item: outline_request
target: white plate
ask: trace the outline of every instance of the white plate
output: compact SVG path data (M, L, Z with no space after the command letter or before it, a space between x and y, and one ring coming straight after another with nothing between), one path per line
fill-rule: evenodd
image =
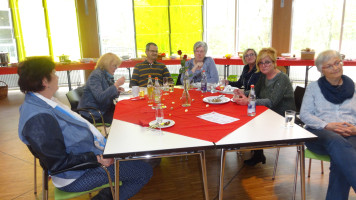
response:
M161 123L166 123L167 121L171 122L167 125L161 125L161 128L167 128L172 126L176 123L172 120L168 119L163 119L163 122ZM149 125L151 127L157 126L156 125L156 120L154 120L150 122ZM157 128L159 128L158 126Z
M219 97L220 96L209 96L211 97L207 97L203 98L203 100L205 103L214 104L222 104L226 103L230 101L230 98L224 97L220 97L221 101L219 102L213 102L212 100Z

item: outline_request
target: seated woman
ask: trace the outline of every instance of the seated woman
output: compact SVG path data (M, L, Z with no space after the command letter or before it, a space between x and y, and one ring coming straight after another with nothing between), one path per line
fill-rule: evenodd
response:
M318 140L311 142L306 142L307 148L316 153L321 154L326 154L331 157L329 183L326 198L327 200L336 199L348 199L351 186L356 193L356 112L356 96L355 83L348 77L343 74L343 64L339 52L332 50L328 50L319 54L315 61L316 68L324 75L316 81L309 84L307 88L304 96L300 113L301 120L305 123L307 130L318 136Z
M286 110L296 110L295 105L293 89L288 76L276 68L276 50L272 48L263 48L259 53L257 57L257 71L260 71L262 73L255 87L255 91L257 99L256 101L256 105L263 105L267 107L281 115L284 116ZM265 163L266 159L263 153L263 150L254 150L253 158L243 161L248 165L255 165L260 162ZM244 105L248 105L248 98L243 92L238 89L234 90L235 97L239 97L233 99L237 104Z
M250 90L250 85L255 85L259 79L261 72L257 72L256 64L256 60L257 54L255 50L250 48L249 48L244 51L242 59L245 65L241 74L238 81L232 82L227 81L229 80L225 80L225 84L228 85L239 88L243 88L246 90Z
M117 68L121 63L119 57L112 53L107 53L103 55L98 61L94 71L90 75L84 87L83 94L79 103L78 108L93 107L99 109L103 115L105 123L112 123L115 106L113 100L119 96L120 92L124 92L124 88L119 87L125 83L125 78L123 77L120 78L115 82L113 77L114 73ZM81 112L81 114L84 118L93 123L93 121L88 112ZM92 109L95 120L100 123L101 119L99 113Z
M191 59L185 63L185 66L188 67L188 71L190 80L194 82L201 82L202 75L202 71L205 70L205 73L207 77L207 82L210 83L217 83L219 82L219 78L217 69L214 60L210 57L206 57L206 55L208 48L206 43L201 41L199 41L195 43L193 48L194 52L194 58ZM184 72L181 76L181 83L183 83L184 76Z
M68 168L81 163L96 161L107 167L111 174L112 181L114 180L115 174L113 159L104 159L102 155L106 140L94 126L53 97L58 89L58 78L55 73L55 65L48 57L38 57L34 58L30 58L19 65L18 71L19 77L18 83L22 92L26 94L24 102L20 108L19 128L18 129L19 137L26 145L30 145L32 150L38 155L41 162L49 170L49 174L53 172ZM103 169L99 167L82 170L68 171L52 176L52 182L58 189L69 192L77 192L90 190L94 188L108 183L108 179L107 175ZM119 177L123 184L120 188L120 199L128 199L137 193L150 179L152 175L152 169L147 163L140 161L128 161L120 163L120 170ZM112 199L109 187L101 191L94 199Z

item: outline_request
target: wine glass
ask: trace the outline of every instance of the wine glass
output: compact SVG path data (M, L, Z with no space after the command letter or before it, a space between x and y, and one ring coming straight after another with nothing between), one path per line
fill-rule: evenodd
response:
M169 95L168 90L169 92L169 78L172 78L170 77L163 77L163 91L164 91L163 95Z

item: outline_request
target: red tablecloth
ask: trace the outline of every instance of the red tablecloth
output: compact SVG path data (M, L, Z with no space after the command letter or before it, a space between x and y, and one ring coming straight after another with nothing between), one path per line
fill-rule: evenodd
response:
M164 129L165 131L191 137L213 142L217 142L218 141L231 132L242 126L255 117L247 116L247 106L242 106L232 102L217 105L207 104L202 99L207 96L212 96L219 95L219 93L212 94L210 93L201 93L200 91L190 90L189 92L192 98L192 105L189 107L182 107L180 99L183 91L182 89L175 89L174 93L162 96L162 103L168 107L164 111L164 119L171 119L175 121L175 125ZM120 101L116 104L114 116L115 119L121 120L137 124L146 123L155 120L155 111L147 105L147 99L134 101L129 99ZM214 111L221 114L241 119L235 122L223 125L211 122L199 118L196 116L212 112ZM263 106L256 106L256 116L268 109ZM224 95L231 99L232 95Z

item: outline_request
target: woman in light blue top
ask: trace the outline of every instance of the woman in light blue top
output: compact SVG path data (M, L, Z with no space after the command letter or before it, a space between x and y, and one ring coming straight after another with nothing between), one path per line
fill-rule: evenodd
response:
M326 154L330 156L331 160L329 180L329 184L326 197L327 200L348 199L351 186L356 192L356 106L355 83L348 77L343 74L343 64L339 52L332 50L328 50L319 54L315 62L318 69L323 75L319 80L308 85L304 96L299 118L306 124L306 129L319 137L316 141L306 143L306 146L312 151L319 154Z
M188 67L188 72L190 76L189 79L194 81L192 82L201 82L202 75L201 77L201 75L203 70L205 70L205 73L207 77L207 82L210 83L217 83L219 82L219 78L217 69L214 60L210 57L206 57L206 55L208 48L206 43L201 41L199 41L195 43L193 48L194 52L194 58L190 60L185 63L185 66ZM181 82L183 83L184 76L184 72L181 76Z

